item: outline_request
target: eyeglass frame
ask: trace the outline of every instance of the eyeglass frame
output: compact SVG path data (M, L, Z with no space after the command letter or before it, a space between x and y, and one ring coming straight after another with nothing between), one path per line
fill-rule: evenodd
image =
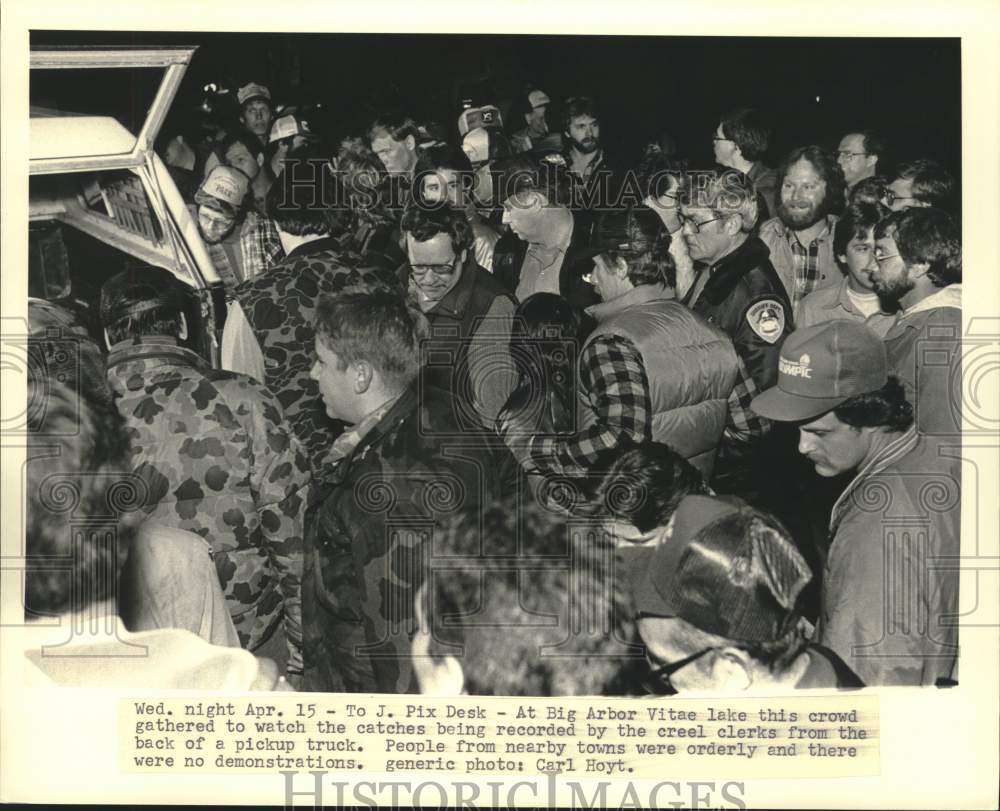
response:
M895 254L883 255L881 256L876 253L874 257L875 262L881 267L882 263L890 259L897 258L901 256L899 253Z
M868 156L872 153L862 152L856 152L845 150L837 150L835 154L839 160L840 157L846 156L849 158L853 158L861 156Z
M681 225L682 230L689 222L692 227L692 232L696 234L700 233L702 226L718 221L727 219L734 215L728 214L720 217L716 217L699 223L692 218L683 214L682 212L678 211L676 216Z
M456 267L460 256L456 255L450 263L437 264L433 265L410 265L410 275L425 278L428 272L432 273L437 279L448 279L455 275ZM448 272L441 272L441 268L448 268Z
M686 667L709 653L719 649L713 646L701 650L679 660L650 669L644 679L647 689L652 684L665 691L656 695L675 695L679 692L670 679L671 675ZM649 661L647 653L647 663Z
M882 199L886 204L886 205L890 207L898 200L915 200L920 199L914 196L901 196L897 195L892 191L887 189L883 194Z

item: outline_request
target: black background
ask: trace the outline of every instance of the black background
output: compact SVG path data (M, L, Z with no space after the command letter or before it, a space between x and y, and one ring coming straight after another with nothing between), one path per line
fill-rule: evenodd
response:
M401 103L422 118L440 121L457 142L455 123L463 99L499 105L504 110L527 81L542 87L555 101L580 92L594 94L602 103L602 134L606 144L633 154L650 135L663 131L674 134L682 153L698 164L711 159L711 135L723 110L739 103L764 107L774 114L776 125L769 157L772 164L793 146L814 142L833 149L845 132L872 126L890 136L893 159L935 157L960 177L961 143L961 69L959 39L637 37L487 35L387 35L35 31L31 44L200 45L183 83L178 107L189 109L201 102L203 85L213 81L233 90L251 79L269 85L276 103L322 103L322 109L314 113L314 126L329 135L361 131L376 110ZM145 108L152 92L133 79L111 92L101 91L101 104L116 104L122 116ZM32 102L40 101L37 81L32 87ZM77 99L93 91L86 87Z

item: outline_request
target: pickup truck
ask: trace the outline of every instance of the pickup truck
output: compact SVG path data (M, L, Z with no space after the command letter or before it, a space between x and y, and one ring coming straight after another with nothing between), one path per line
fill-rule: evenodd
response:
M219 332L225 311L220 282L196 225L170 174L152 147L196 49L192 47L32 49L30 57L31 85L29 152L29 296L63 304L76 312L98 340L100 333L96 317L99 290L105 280L131 264L150 264L167 269L192 290L188 320L194 334L191 346L217 367L219 356ZM152 89L152 99L145 111L133 107L131 115L102 114L101 105L112 106L99 90L73 95L79 71L108 71L88 78L85 87L100 88L102 77L114 74L119 79L141 74ZM58 87L62 78L66 92L49 94L57 99L59 107L47 106L46 88Z

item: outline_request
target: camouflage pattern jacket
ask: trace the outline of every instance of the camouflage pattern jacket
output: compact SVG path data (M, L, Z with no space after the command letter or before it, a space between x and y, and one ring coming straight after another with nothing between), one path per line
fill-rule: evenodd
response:
M144 508L151 520L198 534L209 544L226 600L242 645L252 651L268 640L283 620L290 651L289 670L297 669L301 656L301 619L302 517L308 496L309 472L306 458L290 431L274 398L258 383L242 375L210 368L202 358L169 338L158 337L124 341L113 347L108 359L108 378L131 436L133 469L146 485Z
M314 322L317 301L321 294L337 292L350 285L378 281L395 284L392 273L362 266L363 260L359 255L342 250L334 238L323 238L300 246L292 251L277 265L256 278L245 281L236 288L235 295L262 351L264 359L264 385L278 400L295 435L304 447L314 471L321 466L321 458L344 427L329 418L319 395L318 385L308 375L315 360L314 340L315 336Z
M457 435L442 399L451 396L424 384L414 384L380 413L364 420L336 442L344 457L333 462L315 482L307 514L303 584L303 612L305 663L302 690L402 693L420 692L408 654L414 627L414 600L430 566L430 534L437 518L458 508L481 503L482 494L495 492L499 455L505 453L488 436Z

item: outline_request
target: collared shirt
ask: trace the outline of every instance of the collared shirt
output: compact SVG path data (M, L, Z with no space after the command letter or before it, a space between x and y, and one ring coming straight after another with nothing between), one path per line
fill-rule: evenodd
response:
M546 292L560 295L560 272L573 235L574 225L571 215L567 215L569 227L564 229L554 244L546 245L529 242L515 294L518 301L523 301L536 292Z
M808 245L802 245L795 231L789 228L777 216L761 225L759 237L769 249L771 261L788 294L794 312L800 300L813 291L837 284L844 278L833 254L833 235L837 217L833 215L827 215L825 229Z
M895 317L880 311L870 315L859 308L852 297L849 285L849 278L845 277L840 285L816 290L800 301L795 319L797 329L837 320L849 320L863 323L880 336L884 336L894 321ZM877 297L873 292L871 295L878 301Z
M275 223L268 218L252 211L247 216L240 233L240 243L243 255L243 277L240 281L257 276L276 265L285 255Z

